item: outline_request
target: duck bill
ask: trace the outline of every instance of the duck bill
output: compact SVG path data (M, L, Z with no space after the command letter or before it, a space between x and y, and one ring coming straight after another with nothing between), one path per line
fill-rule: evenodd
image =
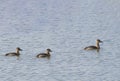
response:
M23 51L21 48L20 51Z
M100 43L103 43L103 41L100 41Z

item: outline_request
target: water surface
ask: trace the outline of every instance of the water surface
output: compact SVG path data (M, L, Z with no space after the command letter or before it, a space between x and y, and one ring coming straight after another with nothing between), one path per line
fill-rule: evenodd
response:
M106 0L102 1L92 0L68 0L70 1L64 0L36 0L32 1L32 0L27 1L23 0L17 1L19 0L11 0L9 1L5 0L1 0L0 3L0 61L0 80L5 81L63 81L120 81L120 56L119 51L120 45L119 41L120 39L119 34L120 36L120 29L119 25L120 19L119 20L120 14L120 1L114 0ZM104 42L100 44L101 48L99 52L93 51L87 51L83 50L86 46L95 44L95 40L99 38ZM16 57L4 57L5 53L14 52L16 47L19 47L23 49L19 60L16 59ZM36 58L36 55L41 52L43 52L48 48L52 49L51 58L49 59L45 59L41 58L41 59Z

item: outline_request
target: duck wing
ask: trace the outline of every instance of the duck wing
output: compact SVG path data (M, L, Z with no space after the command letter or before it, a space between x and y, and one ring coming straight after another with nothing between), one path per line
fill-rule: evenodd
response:
M95 46L87 46L89 47L85 47L84 50L90 50L97 49L97 47Z
M44 53L41 53L36 56L37 58L44 57L48 57L48 54Z

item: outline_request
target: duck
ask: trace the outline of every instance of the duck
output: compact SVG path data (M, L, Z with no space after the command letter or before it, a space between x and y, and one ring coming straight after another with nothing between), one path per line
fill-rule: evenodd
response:
M20 56L20 52L18 51L22 51L22 49L18 47L16 48L16 52L14 52L6 53L5 56L15 56L19 57Z
M96 46L88 46L83 49L86 50L99 50L100 48L99 42L100 43L104 42L99 39L97 39L96 42Z
M35 57L39 58L46 57L50 57L50 52L52 52L52 50L48 48L48 50L47 48L45 53L40 53Z

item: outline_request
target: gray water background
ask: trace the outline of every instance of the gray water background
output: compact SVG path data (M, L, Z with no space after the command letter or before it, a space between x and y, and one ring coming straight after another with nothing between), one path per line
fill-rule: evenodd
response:
M120 1L118 0L60 0L5 0L0 0L0 81L120 81L120 55L119 51L120 47L120 7ZM82 49L89 45L95 45L95 39L100 39L104 42L100 45L101 47L100 52L92 51L86 51ZM9 52L14 52L16 47L19 47L23 49L19 60L16 59L16 57L5 57L4 55ZM52 49L51 58L49 59L36 59L36 55L41 52L44 52L48 48Z

